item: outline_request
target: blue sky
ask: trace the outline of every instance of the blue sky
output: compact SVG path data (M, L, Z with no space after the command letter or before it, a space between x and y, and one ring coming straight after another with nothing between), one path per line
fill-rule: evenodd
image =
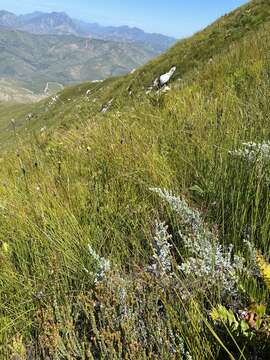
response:
M57 11L64 11L73 17L92 22L98 22L105 25L124 25L136 26L150 32L158 32L174 36L178 38L189 35L201 29L225 13L247 2L247 0L0 0L0 8L14 12L18 14L32 12L37 10L46 12Z

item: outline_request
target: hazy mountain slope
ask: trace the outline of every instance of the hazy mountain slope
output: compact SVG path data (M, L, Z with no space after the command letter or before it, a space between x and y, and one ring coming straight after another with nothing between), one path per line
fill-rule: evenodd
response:
M47 14L36 12L32 14L22 15L18 17L16 27L17 29L29 32L36 34L40 34L67 35L80 35L75 26L71 18L69 18L64 12L60 13L54 12L50 14Z
M112 26L108 27L97 24L90 24L85 22L70 18L67 14L54 12L52 13L43 13L37 12L30 14L17 16L4 10L0 12L0 25L19 30L30 32L36 34L72 35L82 36L101 39L105 40L141 43L148 45L157 54L165 50L175 43L176 39L159 34L152 34L146 33L142 30L137 28L131 28L127 26L115 27Z
M45 98L45 94L41 95L36 94L30 90L25 88L20 82L16 81L1 79L0 80L0 102L4 101L7 102L29 103L32 103L41 100L44 96ZM57 89L60 90L60 88Z
M10 12L3 10L1 10L0 13L0 26L2 26L11 27L16 26L17 22L17 16L14 14Z
M77 27L79 33L89 36L106 40L123 41L139 43L144 43L149 45L159 53L164 51L174 44L175 44L176 40L175 38L169 37L161 34L151 33L147 33L142 30L138 28L133 28L126 26L115 27L111 26L102 26L98 24L89 24L82 21L77 20L73 20Z
M28 89L37 93L42 93L46 86L47 82L57 82L65 85L83 81L100 79L125 73L141 65L154 56L154 52L146 46L127 43L119 43L108 41L81 38L73 36L59 36L35 35L23 32L8 30L4 28L0 28L0 78L21 81Z
M0 353L3 358L21 357L32 359L86 358L174 359L191 358L196 360L253 359L268 359L269 350L269 291L255 262L260 253L268 260L270 231L269 162L270 60L269 17L270 5L269 1L253 1L195 36L180 43L165 55L132 74L122 77L108 79L101 83L87 83L65 89L60 95L24 109L25 114L19 113L10 129L16 150L1 151L0 192L0 299ZM166 94L157 94L157 89L145 92L156 76L169 69L173 61L178 70ZM165 188L172 192L161 192L164 202L150 188ZM244 150L247 142L252 142L253 152L247 154Z

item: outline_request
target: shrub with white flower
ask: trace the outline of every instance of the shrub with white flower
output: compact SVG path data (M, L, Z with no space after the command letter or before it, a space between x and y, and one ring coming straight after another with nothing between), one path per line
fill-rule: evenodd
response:
M59 96L58 95L54 95L56 96L51 97L49 102L48 105L50 107L51 107L58 102L59 98Z
M191 208L189 206L185 200L175 196L166 190L158 189L150 189L157 193L163 199L170 204L171 208L180 216L180 229L179 233L183 242L184 246L187 251L187 256L179 267L186 277L192 278L200 283L207 283L208 287L219 285L223 293L227 293L234 294L237 283L239 279L239 272L242 271L244 264L243 258L233 254L233 245L226 247L219 243L217 235L210 231L203 220L199 211Z
M162 277L165 275L171 275L172 269L172 257L170 249L172 246L169 241L172 237L168 232L168 226L163 223L156 221L153 242L153 249L154 253L153 258L153 264L149 268L150 272L151 272L157 277Z
M268 141L266 142L257 143L255 142L247 142L242 144L242 148L231 151L229 151L229 154L235 157L241 158L251 163L257 162L268 162L270 159L270 142Z
M180 352L183 358L187 360L192 360L193 358L189 352L185 349L185 346L182 338L179 339L179 344Z
M110 261L98 255L89 243L88 248L89 254L90 254L93 259L94 259L96 268L95 269L95 273L89 272L86 268L87 273L89 273L94 276L95 280L95 284L96 283L103 280L105 277L106 273L110 271L111 269L111 265Z

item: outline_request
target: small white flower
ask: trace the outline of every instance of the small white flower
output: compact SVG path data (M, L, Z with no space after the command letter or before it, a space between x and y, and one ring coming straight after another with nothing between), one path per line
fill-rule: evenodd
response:
M229 154L233 156L234 157L238 157L243 159L251 163L258 162L256 161L262 162L266 162L270 160L270 143L269 141L267 142L256 143L254 142L246 142L241 145L244 146L240 149L229 151Z
M165 223L160 223L156 221L155 228L155 233L154 237L153 242L154 255L153 256L154 262L149 269L152 272L157 276L161 277L165 275L170 275L172 271L172 257L170 249L172 245L169 242L172 236L168 234L168 226L165 225Z
M94 274L93 274L95 277L95 282L97 282L103 280L107 272L109 272L111 269L111 265L110 261L104 258L99 256L91 246L89 243L88 247L89 253L95 261L96 263L96 270ZM86 268L86 272L90 273L89 272Z
M187 276L191 276L199 281L203 281L206 279L209 285L214 286L218 284L222 286L222 291L232 293L238 280L238 273L243 269L244 263L244 259L238 256L233 255L233 244L226 248L219 243L217 235L209 230L201 217L199 211L190 208L185 200L174 196L166 190L158 189L150 189L159 194L159 196L169 203L172 209L177 212L180 217L180 224L181 229L179 232L185 248L187 250L188 256L178 268Z

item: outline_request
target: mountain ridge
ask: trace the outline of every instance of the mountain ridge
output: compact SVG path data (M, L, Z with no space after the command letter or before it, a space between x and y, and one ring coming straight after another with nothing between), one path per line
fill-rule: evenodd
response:
M21 82L21 87L33 91L35 94L40 95L48 82L58 83L64 85L69 85L86 81L101 80L107 77L125 74L147 62L156 55L155 51L144 44L120 42L98 39L92 39L70 35L39 35L12 29L0 26L0 80L8 81L9 79L14 85L14 81Z
M38 34L71 35L88 37L114 41L136 42L151 45L155 51L162 52L175 43L176 39L168 36L156 33L148 33L136 27L130 27L126 25L120 26L103 26L97 23L90 23L69 17L65 12L50 12L52 13L35 12L23 15L17 15L2 9L0 12L0 25L27 32Z

